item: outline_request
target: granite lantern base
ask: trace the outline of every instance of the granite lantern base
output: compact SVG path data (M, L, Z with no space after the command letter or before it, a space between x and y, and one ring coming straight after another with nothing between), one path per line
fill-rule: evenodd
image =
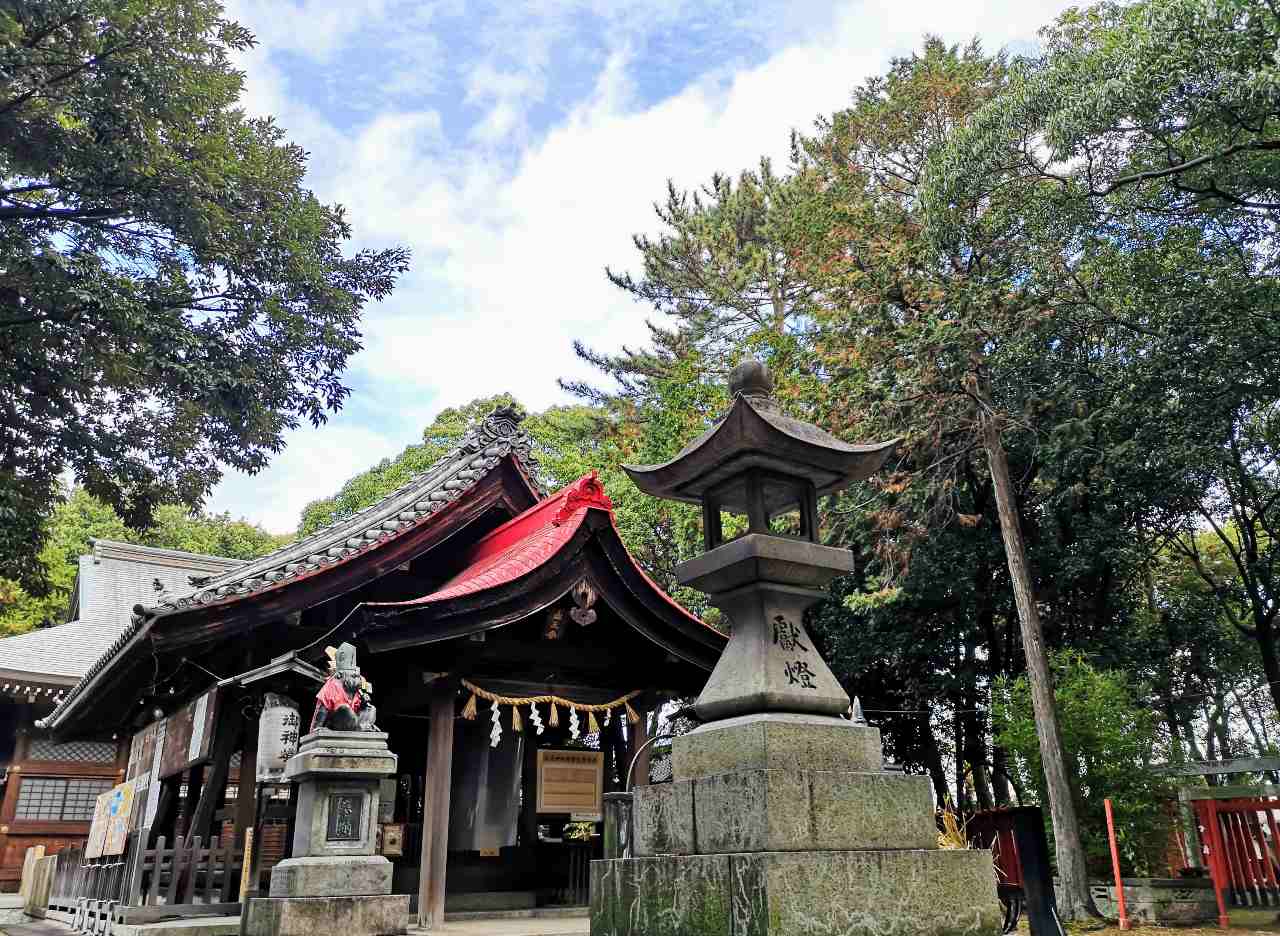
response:
M883 770L879 730L837 718L808 714L760 713L712 722L673 742L673 783L636 788L634 804L634 858L597 861L592 864L591 936L881 936L885 934L1000 934L1003 918L990 851L938 849L929 779Z
M386 733L318 730L302 738L298 751L285 767L285 777L299 784L292 857L273 867L268 897L250 899L243 929L244 936L311 936L330 929L348 936L388 936L406 933L410 895L392 895L392 865L385 857L375 854L380 779L395 773L397 757L387 749Z

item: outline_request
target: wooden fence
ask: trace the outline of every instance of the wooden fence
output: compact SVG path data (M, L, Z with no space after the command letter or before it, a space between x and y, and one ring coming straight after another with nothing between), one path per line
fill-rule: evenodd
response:
M1229 926L1228 906L1247 907L1276 907L1280 902L1280 797L1250 797L1235 799L1196 799L1191 801L1214 886L1219 908L1220 926Z
M206 845L201 836L179 837L169 847L165 837L158 837L154 848L145 847L150 831L145 829L131 833L123 856L85 859L83 845L59 852L49 907L73 914L72 927L86 933L110 934L111 922L137 924L187 917L232 915L240 913L239 890L243 854L234 839L213 837Z

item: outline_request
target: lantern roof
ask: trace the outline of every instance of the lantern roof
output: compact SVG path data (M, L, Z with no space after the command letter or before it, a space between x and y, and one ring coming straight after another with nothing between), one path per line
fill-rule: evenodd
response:
M730 376L731 407L724 417L664 464L622 467L643 492L661 498L700 503L709 490L753 468L811 481L819 495L833 493L870 476L882 466L899 440L854 444L845 442L814 425L782 414L772 399L773 381L766 364L750 358L736 367Z

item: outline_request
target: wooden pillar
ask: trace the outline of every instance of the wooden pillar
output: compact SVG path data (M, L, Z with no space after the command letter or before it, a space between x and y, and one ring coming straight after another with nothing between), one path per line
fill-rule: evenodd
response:
M535 732L526 731L523 738L522 797L520 824L520 844L527 849L535 849L537 844L537 759L538 747Z
M430 706L430 724L425 774L425 783L417 922L420 927L432 928L442 924L444 915L454 727L455 693L452 684L442 680L433 690Z
M630 777L630 788L649 784L649 778L651 746L646 746L649 739L648 723L649 715L648 711L640 710L640 721L633 725L629 725L629 733L628 768L634 759L635 765Z
M243 844L246 830L254 826L257 812L256 781L256 765L259 731L259 719L250 715L243 728L243 742L239 769L235 818L236 842Z
M174 836L188 837L195 834L192 818L197 808L199 798L203 796L203 787L202 780L204 772L203 766L194 766L185 771L187 789L186 794L182 799L179 808L179 813L175 823Z
M178 793L181 780L181 773L162 781L149 837L148 847L154 847L157 838L162 834L171 841L175 838L177 833L176 818Z
M244 733L245 720L240 711L240 700L232 695L221 700L211 753L211 760L198 803L188 823L188 835L197 835L209 839L215 813L225 794L231 756L237 748Z

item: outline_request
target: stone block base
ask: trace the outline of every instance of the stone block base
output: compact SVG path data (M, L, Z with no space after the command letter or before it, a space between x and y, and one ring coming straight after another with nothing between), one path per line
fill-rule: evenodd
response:
M673 777L677 780L688 780L753 769L804 769L831 771L882 771L883 761L879 729L834 717L780 713L763 713L736 717L708 723L672 741Z
M282 861L273 868L271 874L269 896L273 898L388 895L392 889L393 865L383 856L368 856L332 857L324 856L293 858Z
M750 770L636 788L634 803L635 855L640 856L734 853L738 852L932 848L937 844L929 779L894 773L783 769Z
M243 936L316 936L321 933L340 933L344 936L395 936L406 933L410 899L408 894L346 897L253 898L249 902L242 931Z
M988 850L916 850L882 851L770 852L621 859L591 863L591 936L881 936L887 932L919 936L999 936L1004 915L997 900L994 866Z
M1127 915L1132 921L1158 925L1184 925L1216 921L1218 916L1216 896L1209 878L1197 879L1124 878L1123 882L1125 893ZM1119 916L1114 882L1094 881L1089 889L1100 912L1109 917Z

